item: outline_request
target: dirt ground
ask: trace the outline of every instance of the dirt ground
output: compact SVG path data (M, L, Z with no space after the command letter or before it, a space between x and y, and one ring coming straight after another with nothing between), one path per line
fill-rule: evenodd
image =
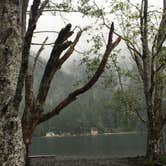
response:
M144 159L142 158L144 157L126 158L120 158L102 157L86 157L68 156L54 156L50 157L46 156L48 157L35 157L30 159L31 166L143 166Z

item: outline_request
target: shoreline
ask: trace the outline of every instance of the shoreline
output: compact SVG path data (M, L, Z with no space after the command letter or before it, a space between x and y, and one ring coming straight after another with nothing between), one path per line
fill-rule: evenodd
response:
M66 133L62 134L56 134L48 136L40 136L38 137L49 138L57 138L72 137L78 137L91 136L95 136L93 137L97 136L101 136L104 135L102 136L106 135L104 136L111 135L120 135L123 134L123 135L127 134L125 135L130 134L136 134L140 133L145 134L145 132L131 131L127 132L111 132L107 133L93 134L89 133L81 134L69 134L71 133L64 134Z
M51 166L89 166L139 166L143 165L144 161L144 157L143 156L131 157L121 157L103 156L97 157L81 156L83 157L75 156L49 156L45 157L37 157L31 158L30 156L30 166L37 166L35 165L42 166L46 166L44 165Z

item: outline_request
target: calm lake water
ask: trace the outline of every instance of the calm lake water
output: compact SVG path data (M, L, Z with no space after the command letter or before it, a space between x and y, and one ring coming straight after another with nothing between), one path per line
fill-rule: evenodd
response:
M59 138L41 138L39 137L33 138L32 144L30 148L30 155L38 155L43 154L52 155L56 155L83 156L107 156L118 157L143 155L145 154L146 140L146 135L144 134L112 134L114 135L110 135L88 136L67 137Z

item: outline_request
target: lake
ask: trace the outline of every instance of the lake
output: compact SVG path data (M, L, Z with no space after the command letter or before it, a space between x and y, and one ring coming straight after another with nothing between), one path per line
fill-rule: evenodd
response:
M52 155L73 156L105 156L120 157L131 156L145 155L146 141L146 135L144 134L111 134L113 135L109 135L87 136L81 136L69 137L55 138L51 138L37 137L33 138L32 144L30 147L30 155L39 155L43 154Z

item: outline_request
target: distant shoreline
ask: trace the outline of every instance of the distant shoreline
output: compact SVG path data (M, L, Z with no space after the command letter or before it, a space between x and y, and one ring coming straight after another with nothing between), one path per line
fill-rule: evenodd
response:
M127 134L125 135L130 134L136 134L141 132L135 131L129 131L127 132L116 132L102 133L97 134L93 135L89 133L81 134L71 134L67 133L66 135L66 133L62 134L56 134L52 136L43 136L41 137L48 138L56 138L71 137L77 137L88 136L92 136L96 137L94 136L107 135L116 135L125 134L123 135Z

